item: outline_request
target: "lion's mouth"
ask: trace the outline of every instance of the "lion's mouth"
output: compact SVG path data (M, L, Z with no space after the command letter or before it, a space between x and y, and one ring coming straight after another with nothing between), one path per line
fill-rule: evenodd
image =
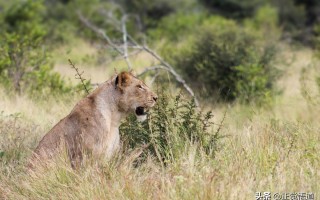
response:
M147 113L148 115L147 110L147 108L139 106L139 107L136 108L135 113L137 117L137 120L141 122L145 121L147 118Z
M135 112L137 116L147 115L146 108L140 106L136 108Z

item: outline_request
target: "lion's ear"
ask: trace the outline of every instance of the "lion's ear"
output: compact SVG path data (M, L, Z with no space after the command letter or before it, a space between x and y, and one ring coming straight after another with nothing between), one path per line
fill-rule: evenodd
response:
M121 90L124 87L128 86L131 78L129 73L127 72L121 72L116 78L115 83L116 87L120 88Z
M136 72L132 69L130 69L129 73L134 76L136 75Z

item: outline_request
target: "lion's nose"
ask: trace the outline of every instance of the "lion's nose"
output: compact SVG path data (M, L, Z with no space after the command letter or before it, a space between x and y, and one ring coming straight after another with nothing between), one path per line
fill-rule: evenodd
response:
M156 96L154 96L153 99L155 102L157 101L158 97Z

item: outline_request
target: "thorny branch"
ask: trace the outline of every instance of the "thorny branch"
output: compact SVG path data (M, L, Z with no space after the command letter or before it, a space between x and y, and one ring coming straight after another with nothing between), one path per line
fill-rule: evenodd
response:
M84 81L86 80L86 79L82 77L82 76L84 72L82 72L80 73L78 68L76 67L75 66L73 62L69 59L68 58L69 63L73 69L75 69L76 72L75 77L75 78L80 80L87 94L89 94L89 90L88 90Z
M137 76L139 76L153 70L159 70L159 69L168 71L172 75L175 77L176 81L182 85L190 95L194 98L196 106L199 106L199 102L195 96L193 91L182 77L176 72L172 66L159 56L156 52L152 50L146 45L140 45L132 36L127 33L126 26L126 22L128 15L123 15L122 20L121 18L121 23L118 23L116 19L113 18L111 19L116 25L121 24L121 27L116 27L123 35L123 41L124 43L122 47L113 43L103 30L97 27L93 24L78 11L78 15L81 22L87 27L99 35L108 42L109 45L121 55L125 60L128 66L129 70L131 70L131 64L128 58L128 39L134 45L129 47L139 49L144 51L148 53L157 60L158 60L160 64L155 66L147 67ZM110 14L109 17L113 17Z

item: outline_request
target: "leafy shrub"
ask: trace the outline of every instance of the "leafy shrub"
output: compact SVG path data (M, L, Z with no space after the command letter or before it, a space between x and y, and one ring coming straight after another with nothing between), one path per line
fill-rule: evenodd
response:
M70 84L69 84L62 78L60 74L52 71L52 67L49 65L41 65L38 70L28 73L26 77L26 81L25 82L29 85L28 90L28 92L34 96L35 95L43 94L44 95L50 94L53 95L63 94L72 92L72 88Z
M170 60L175 60L175 66L182 71L194 88L201 88L204 95L219 95L221 100L229 101L238 100L245 102L258 102L263 100L273 92L273 83L276 77L276 71L271 64L275 54L275 48L271 45L264 44L257 35L253 34L247 30L236 25L233 21L220 18L214 18L203 25L205 26L197 34L196 39L186 48L181 50L180 53L176 53L176 58Z
M214 132L212 118L213 116L211 112L203 113L198 110L195 106L194 101L189 101L185 99L180 95L173 97L161 91L156 106L152 110L148 117L148 121L141 123L136 121L134 116L130 116L120 127L120 131L126 147L134 148L140 145L149 145L147 153L150 153L164 161L169 161L178 157L182 153L181 150L192 144L198 144L198 147L212 157L218 149L218 142L220 138L219 131Z
M46 29L42 22L43 18L42 14L45 9L41 0L35 1L29 0L19 4L17 3L6 11L3 22L5 28L1 30L2 36L0 39L0 79L2 83L6 85L8 89L13 87L16 92L29 91L33 94L41 93L46 95L52 92L68 92L72 88L64 83L60 75L52 71L52 67L49 67L48 58L46 51L45 40L47 30ZM44 94L43 91L47 91Z
M6 28L1 30L3 36L0 40L0 45L1 59L0 67L3 78L12 83L13 87L17 92L21 92L21 83L25 73L37 65L41 64L44 59L44 55L36 51L40 44L45 34L45 29L40 25L41 18L39 14L43 9L41 2L29 1L19 5L20 4L15 4L5 12L4 21L4 27Z

